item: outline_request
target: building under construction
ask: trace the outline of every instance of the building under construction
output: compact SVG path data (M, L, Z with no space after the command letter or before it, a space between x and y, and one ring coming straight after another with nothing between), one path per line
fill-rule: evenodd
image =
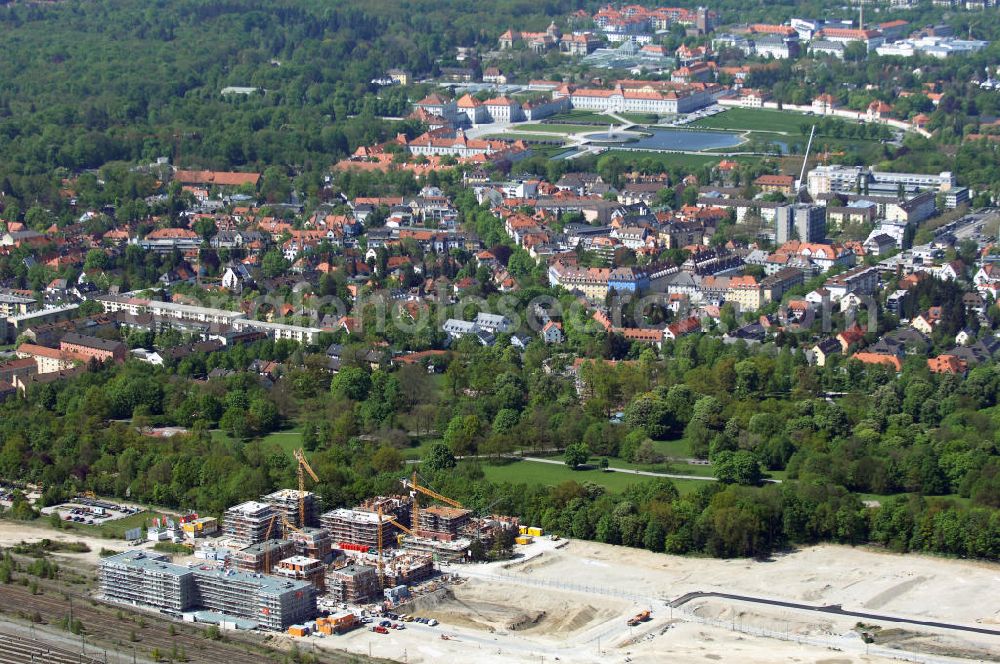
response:
M224 533L238 546L247 547L270 538L280 537L281 531L280 515L271 504L254 501L249 501L230 508L224 514Z
M267 629L283 630L290 625L312 619L316 613L316 594L312 585L305 581L250 574L207 566L197 567L172 564L166 555L138 550L132 550L102 559L99 573L101 592L109 600L178 615L185 611L206 610L250 620Z
M361 604L366 603L377 597L381 591L376 568L370 565L358 564L350 564L340 568L328 570L326 574L326 587L329 595L334 601L355 604Z
M411 513L413 501L412 497L401 495L379 496L364 501L354 508L358 511L376 513L381 509L383 516L394 520L407 527L411 527Z
M403 541L403 547L408 552L416 554L423 554L432 559L443 562L463 562L466 558L471 543L469 539L462 537L450 540L442 540L423 537L406 537Z
M397 552L383 561L384 587L391 587L416 584L430 577L433 573L433 559L431 555L425 554L416 554L408 552Z
M469 523L471 511L466 509L433 505L421 509L419 513L419 526L417 530L419 535L436 540L449 541L457 539Z
M279 561L290 556L295 553L295 545L292 541L279 539L270 539L239 550L232 554L232 558L235 568L241 572L252 573L270 573Z
M320 560L325 563L332 557L332 539L329 532L324 528L313 528L307 527L299 531L293 530L285 534L286 538L294 543L296 554Z
M288 522L297 527L310 526L319 526L319 499L313 492L304 491L301 495L301 500L304 516L304 522L300 517L300 495L298 491L293 489L282 489L261 497L262 502L272 505Z
M306 581L313 585L320 592L325 591L325 567L322 562L316 559L297 555L279 561L277 566L274 570L275 575L296 580Z
M321 523L329 532L334 545L341 543L348 543L366 546L374 549L378 547L379 515L372 512L341 508L324 513L321 517ZM382 521L382 547L396 547L396 536L399 531L384 515Z

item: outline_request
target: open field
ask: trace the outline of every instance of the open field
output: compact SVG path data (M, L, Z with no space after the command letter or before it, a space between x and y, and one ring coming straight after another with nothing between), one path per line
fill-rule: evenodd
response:
M619 113L618 115L628 120L637 124L656 124L659 120L659 116L655 114L637 113Z
M696 121L688 126L692 128L701 128L746 130L762 132L780 132L797 136L801 136L800 125L809 123L809 116L800 113L759 109L732 108L722 113Z
M572 110L567 112L557 114L550 116L547 120L558 122L564 122L568 123L581 122L603 124L607 124L611 121L608 115L582 110Z
M687 440L682 438L680 439L665 441L652 441L653 446L656 451L666 456L676 458L688 458L690 455L690 446Z
M482 138L502 140L523 140L527 142L548 141L555 141L561 144L557 147L561 150L565 149L562 144L563 138L553 135L551 136L543 134L527 132L522 133L512 132L504 132L502 133L494 133L486 135ZM542 145L531 145L531 149L536 153Z
M546 124L541 123L537 124L518 124L512 126L513 131L530 133L537 132L543 132L567 134L600 131L600 129L593 126L589 126L568 124Z
M622 492L628 485L658 479L654 477L612 472L603 472L599 469L581 470L571 470L567 466L526 461L514 461L508 464L496 466L484 463L482 467L486 479L492 482L507 482L515 484L539 484L547 486L555 486L565 481L590 482L603 486L610 492ZM697 480L671 479L681 493L688 493L704 483Z
M673 556L623 547L573 540L566 547L521 564L514 564L510 571L550 580L573 579L612 587L646 589L668 599L693 591L714 590L822 604L842 604L845 609L867 610L983 626L1000 627L1000 606L995 599L1000 587L1000 564L957 560L912 554L898 555L871 548L830 545L814 546L779 555L770 561L706 559ZM595 576L586 572L593 567L601 571Z
M296 426L294 428L272 432L260 438L248 441L248 444L258 444L263 445L276 444L289 454L294 450L302 447L302 433L300 427ZM220 429L216 429L211 431L212 440L233 442L234 440L230 434Z

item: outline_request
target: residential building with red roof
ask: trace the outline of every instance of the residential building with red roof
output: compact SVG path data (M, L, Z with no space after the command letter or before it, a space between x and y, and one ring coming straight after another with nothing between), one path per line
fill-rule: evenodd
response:
M754 185L761 189L765 193L777 192L789 196L793 194L794 177L790 175L784 175L780 174L774 175L765 174L760 176L754 181Z
M261 177L260 173L253 173L179 170L174 173L174 180L182 184L189 185L230 187L238 187L244 185L251 185L256 187Z
M927 359L928 368L932 373L945 374L964 375L968 370L968 364L966 360L953 355L943 354L936 357Z
M902 363L899 356L862 352L852 354L851 358L859 361L865 364L883 365L890 366L898 373L902 370Z
M675 340L684 336L701 331L701 324L698 318L692 316L667 325L663 333L665 339Z

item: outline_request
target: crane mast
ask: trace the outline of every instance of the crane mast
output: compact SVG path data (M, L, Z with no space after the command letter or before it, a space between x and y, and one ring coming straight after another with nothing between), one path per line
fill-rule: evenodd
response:
M801 201L801 195L804 183L805 173L812 144L815 132L816 125L814 124L811 129L807 145L800 172L798 184L797 198Z
M304 528L306 524L305 521L305 474L307 473L314 482L319 482L319 478L308 463L305 457L304 450L300 448L294 451L293 454L297 462L296 471L298 483L299 521L299 527Z

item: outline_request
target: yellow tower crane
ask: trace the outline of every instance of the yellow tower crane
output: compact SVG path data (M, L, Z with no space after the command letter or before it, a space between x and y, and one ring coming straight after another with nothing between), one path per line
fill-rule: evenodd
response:
M268 543L275 524L280 515L276 514L271 517L262 545L264 548L264 574L270 574L271 570L271 548Z
M411 515L411 529L416 532L411 534L419 533L419 504L418 493L422 493L430 497L438 500L457 508L464 508L459 502L442 495L426 487L420 486L417 481L417 472L414 471L410 480L403 478L401 481L404 487L409 489L412 500Z
M319 482L319 478L310 466L306 460L304 450L300 448L294 451L294 456L297 462L296 472L298 481L299 501L299 528L305 528L305 475L307 472L314 482Z
M383 511L380 504L377 510L378 521L377 526L377 568L380 585L383 590L385 586L383 555Z

